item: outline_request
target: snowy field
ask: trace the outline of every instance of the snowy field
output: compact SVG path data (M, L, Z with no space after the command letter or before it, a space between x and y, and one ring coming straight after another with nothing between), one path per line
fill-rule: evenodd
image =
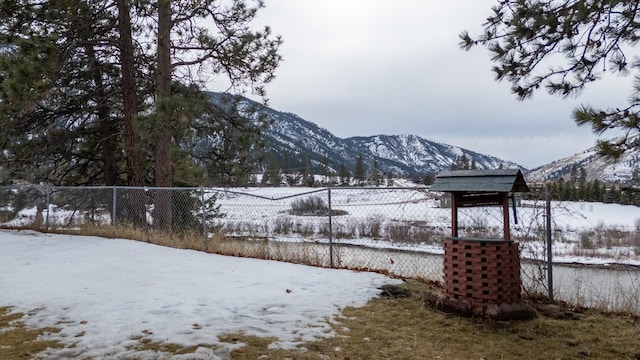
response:
M331 188L331 202L327 188L310 188L280 187L271 188L205 189L203 195L198 188L184 193L199 202L201 197L209 199L216 195L215 203L223 217L217 218L210 216L206 220L209 228L219 227L231 235L265 238L283 242L329 242L329 234L334 242L377 248L435 253L442 253L442 238L450 235L451 209L441 206L440 194L431 192L424 188ZM552 218L553 252L555 261L567 263L616 263L640 265L640 207L614 204L579 202L552 202ZM41 223L60 228L75 228L86 222L110 225L113 217L108 210L109 198L100 199L96 191L71 189L58 191L51 197L54 201L48 209L41 212ZM513 240L520 241L523 257L537 260L546 259L544 201L521 200L516 207L518 223L512 213L510 227ZM502 216L499 208L460 209L461 236L473 236L473 229L483 228L493 235L501 236ZM309 215L291 213L295 203L317 197L338 214L331 218L331 229L326 213ZM35 206L28 204L2 224L12 227L30 226L37 219ZM147 205L147 219L153 221L153 205ZM197 208L183 210L193 212L197 218L202 212ZM74 204L62 202L54 199L75 200ZM5 205L4 211L12 211L11 205ZM111 189L106 188L106 195L110 194Z
M376 248L442 253L441 239L451 234L451 209L441 206L440 195L425 190L397 189L331 189L332 210L344 211L345 215L332 216L332 240L338 243L353 244ZM633 265L640 265L640 207L627 205L581 202L555 202L551 202L554 261L566 263L600 264L617 263ZM308 188L246 188L246 194L230 194L217 199L225 218L215 221L229 233L244 236L259 235L283 241L302 241L312 239L316 241L328 241L327 216L300 216L289 213L293 203L302 198L315 196L327 201L327 191L311 193ZM521 241L522 257L537 260L546 259L545 201L521 200L516 207L516 216L510 211L510 225L512 240ZM466 236L479 226L501 238L502 232L502 215L500 207L460 209L459 219L461 236Z
M264 337L273 336L279 340L272 346L290 348L299 342L332 335L328 323L345 306L360 306L379 293L378 286L400 282L379 274L319 268L271 261L229 257L157 246L135 241L5 230L0 232L0 306L14 306L14 311L28 313L24 321L33 326L52 326L63 328L60 333L47 335L75 347L61 350L48 350L41 358L145 359L225 359L236 344L221 343L217 336L237 332ZM186 345L210 344L219 348L201 346L193 353L179 356L136 350L142 339Z

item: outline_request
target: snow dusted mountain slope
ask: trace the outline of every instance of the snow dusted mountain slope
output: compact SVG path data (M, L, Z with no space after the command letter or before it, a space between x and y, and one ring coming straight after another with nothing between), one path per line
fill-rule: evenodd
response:
M597 179L601 181L609 182L616 181L625 182L631 180L635 169L636 173L640 168L640 151L628 152L622 155L618 161L600 156L595 146L580 153L557 160L549 164L541 166L530 171L527 175L528 181L539 181L559 179L561 177L569 179L572 167L575 165L577 169L583 168L586 172L586 179L589 181Z
M506 168L522 168L517 164L455 146L431 141L418 136L405 134L406 135L380 135L368 137L355 137L346 139L345 141L365 145L376 158L387 159L414 169L421 173L436 173L444 170L448 170L457 157L464 155L471 160L475 160L478 169L496 169L502 166Z
M464 155L480 169L485 169L522 167L517 164L455 146L430 141L415 135L382 135L366 137L354 137L343 139L334 135L329 131L292 113L281 112L267 107L262 107L247 99L243 99L240 108L260 108L259 112L250 116L265 116L272 124L263 132L262 139L266 148L266 153L275 155L281 169L299 170L306 167L310 172L318 173L326 166L337 173L343 164L353 174L357 157L362 155L364 167L371 170L374 160L380 171L411 176L437 173L449 169L458 157ZM220 102L221 93L211 93L213 102Z
M262 134L262 140L265 146L264 155L274 155L281 169L297 172L305 168L312 173L320 174L325 167L337 172L343 165L353 174L357 157L362 156L364 168L368 171L376 164L382 173L390 172L397 175L401 174L412 177L438 173L445 170L449 170L458 157L465 155L468 159L470 165L473 160L479 169L512 168L524 168L517 164L456 146L430 141L415 135L382 135L363 137L339 138L327 130L294 114L275 110L256 103L243 97L238 103L231 101L228 95L221 93L210 93L213 102L227 111L233 106L245 116L255 119L265 117L271 124Z

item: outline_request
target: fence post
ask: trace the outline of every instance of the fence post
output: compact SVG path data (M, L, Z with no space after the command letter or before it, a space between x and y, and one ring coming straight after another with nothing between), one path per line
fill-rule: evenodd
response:
M112 191L112 238L115 238L116 234L116 229L117 199L117 189L115 185L114 184Z
M208 236L206 224L206 207L204 193L204 189L201 185L200 189L201 193L202 215L202 227L204 239L204 248L205 252L208 252Z
M553 281L553 266L552 243L551 214L551 198L550 185L546 183L545 187L546 215L546 234L547 256L547 269L548 291L548 297L550 302L554 302Z
M330 251L329 257L330 267L334 267L333 253L333 249L332 218L332 214L331 193L331 187L327 187L328 195L328 209L329 215L328 213L329 227L329 253Z

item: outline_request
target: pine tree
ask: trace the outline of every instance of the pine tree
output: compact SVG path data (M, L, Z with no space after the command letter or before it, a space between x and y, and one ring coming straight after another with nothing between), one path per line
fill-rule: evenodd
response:
M585 183L587 178L587 173L586 171L582 166L579 171L579 174L578 179L579 183Z
M358 186L363 186L366 180L365 175L364 162L362 157L359 153L356 158L354 173L354 180L356 181Z
M275 153L269 152L266 158L265 170L262 178L261 185L266 186L279 187L281 183L282 179L280 175L280 169L277 162L277 158Z
M321 175L323 176L323 180L326 184L330 182L329 176L330 178L330 170L329 163L327 155L323 156L321 170Z
M460 168L464 170L466 170L470 169L470 165L469 158L465 155L467 154L463 154L460 159Z
M264 85L270 81L280 59L278 52L280 38L271 36L269 28L255 32L250 24L262 4L252 7L243 0L232 0L223 4L213 0L194 2L183 0L165 0L158 2L112 0L101 2L79 1L26 0L19 2L1 2L0 7L4 22L0 30L0 42L13 50L0 53L0 136L8 156L2 166L23 173L34 173L43 181L60 184L106 184L125 183L138 186L153 180L148 164L157 164L156 180L159 185L180 181L171 171L173 152L186 150L176 143L175 126L195 119L186 117L184 109L183 98L174 93L175 84L203 83L201 78L190 75L225 76L230 79L233 91L245 88L264 97ZM158 46L145 47L148 41L133 41L145 37L153 39L158 34ZM232 127L224 126L225 131L210 135L225 138ZM155 115L140 120L140 114L151 114L155 111ZM207 72L193 71L196 67L207 68ZM214 7L215 17L209 15Z
M579 177L578 168L576 164L573 164L570 171L570 180L571 182L576 183L579 181Z
M599 180L595 179L593 182L591 189L590 200L593 201L599 202L603 200L603 188Z
M576 200L584 201L587 200L587 183L583 181L578 182L578 186L576 194Z
M631 179L630 181L632 185L640 185L640 169L637 165L633 167Z
M117 54L117 49L111 41L118 36L114 27L117 15L111 9L112 3L48 1L22 1L19 5L15 2L0 2L0 12L3 16L3 25L0 29L0 42L11 50L0 52L0 140L3 145L3 167L24 178L26 174L33 174L33 180L59 184L115 184L118 180L118 163L122 161L119 132L120 76L113 54Z
M341 185L349 185L350 183L350 175L348 170L344 163L342 163L341 162L339 171L340 181Z
M551 191L551 195L553 199L558 200L564 200L563 198L565 194L565 182L563 178L560 178L552 184Z
M612 186L608 188L605 187L602 199L602 202L608 203L612 203L616 202L617 193L615 187Z
M632 204L631 203L631 199L628 192L623 190L621 190L619 196L619 203L626 205Z
M429 186L427 185L431 185L435 179L435 176L431 174L426 174L423 179L423 184Z
M469 158L464 154L460 155L462 156L457 156L455 161L454 162L451 166L450 170L467 170L471 169L471 165L469 161Z
M615 105L608 109L597 109L587 105L581 106L574 111L573 118L578 125L590 126L595 134L599 135L607 131L613 131L623 135L612 140L598 142L600 153L616 158L629 149L637 149L640 145L636 137L640 132L638 121L640 114L640 94L637 90L640 86L640 68L631 56L638 41L640 9L637 1L572 0L566 1L529 0L503 0L495 4L478 37L473 37L466 31L460 35L462 49L469 49L475 46L487 47L494 63L493 70L498 81L506 80L510 83L512 91L520 100L530 98L538 89L545 89L551 94L567 98L578 94L589 84L609 73L620 74L635 73L628 106Z
M391 170L388 170L386 174L386 186L390 187L394 186L393 174Z
M377 159L374 157L373 159L371 171L371 180L373 185L377 187L380 186L381 182L380 177L380 173L378 167Z
M310 172L309 158L305 155L307 154L303 154L302 159L302 170L301 175L302 185L304 186L313 187L315 183L315 180L313 176Z

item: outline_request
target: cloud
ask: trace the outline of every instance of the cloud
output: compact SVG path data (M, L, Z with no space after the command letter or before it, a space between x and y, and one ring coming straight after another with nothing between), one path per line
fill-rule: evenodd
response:
M630 79L605 79L596 83L578 99L563 99L539 93L531 100L519 101L510 93L509 84L495 82L488 53L485 49L460 50L458 36L464 29L477 34L496 0L460 1L433 1L401 0L392 2L379 0L342 0L309 1L267 0L266 7L258 16L257 23L270 25L275 33L282 35L284 42L281 49L285 60L276 73L277 78L267 88L270 105L277 110L295 113L342 137L384 134L426 134L428 138L449 139L451 144L498 156L527 165L550 161L593 145L596 139L586 129L578 128L571 118L572 110L582 102L598 106L625 106Z

